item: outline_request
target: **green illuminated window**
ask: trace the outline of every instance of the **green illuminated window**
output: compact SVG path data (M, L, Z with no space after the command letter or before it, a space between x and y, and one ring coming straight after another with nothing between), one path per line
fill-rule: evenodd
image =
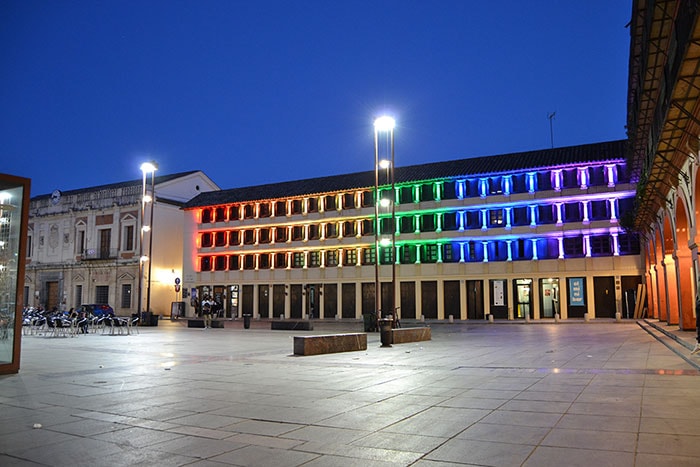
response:
M413 224L414 218L411 214L407 216L404 216L399 219L399 228L401 233L411 233L415 231L414 222Z
M436 220L434 214L425 214L421 216L421 232L434 232L436 229Z
M362 251L363 256L362 260L362 264L365 265L371 265L375 264L376 258L375 251L373 247L369 247L367 248L363 248Z
M400 259L401 264L412 264L416 262L416 249L415 245L403 245L400 249L401 254Z
M435 193L434 186L431 182L431 184L427 184L421 185L420 192L420 201L434 201L435 199Z
M305 263L304 262L304 253L302 252L294 252L292 256L292 267L295 268L303 268Z
M439 249L437 244L427 244L423 246L422 263L436 263L439 258Z
M413 186L404 186L399 189L399 202L403 204L414 203L414 191Z
M390 245L386 247L381 247L380 249L381 259L380 257L381 264L392 264L394 260L393 255L393 249Z

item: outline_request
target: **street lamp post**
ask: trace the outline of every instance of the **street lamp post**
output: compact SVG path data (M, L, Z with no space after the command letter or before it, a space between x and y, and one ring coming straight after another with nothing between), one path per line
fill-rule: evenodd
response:
M394 134L395 120L391 117L384 116L377 118L374 122L375 144L375 246L375 309L378 320L382 318L381 303L381 286L379 276L379 271L380 253L379 248L380 244L379 237L380 230L379 215L379 172L380 166L387 169L387 173L390 174L390 180L386 181L391 183L391 191L392 195L388 202L391 203L391 226L392 232L391 236L392 260L392 290L390 303L392 308L389 314L393 314L395 309L395 199L394 160ZM384 151L386 156L390 157L390 162L383 160L380 161L380 146ZM383 139L380 142L380 133Z
M155 172L158 167L156 163L152 161L143 163L140 167L142 174L141 220L139 248L139 273L138 296L138 305L139 315L143 318L143 296L144 264L148 260L148 273L147 300L146 311L150 311L150 291L152 264L153 218L155 199ZM149 232L149 247L148 256L144 255L144 238L146 232ZM150 202L150 219L148 225L146 225L146 204ZM150 173L151 184L150 189L150 195L147 191L147 175Z

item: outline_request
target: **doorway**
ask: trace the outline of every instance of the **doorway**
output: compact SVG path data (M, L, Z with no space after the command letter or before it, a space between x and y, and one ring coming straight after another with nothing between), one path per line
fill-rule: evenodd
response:
M467 319L483 320L484 318L483 280L466 280L467 292Z
M547 279L540 279L540 310L542 318L554 318L555 314L559 312L559 279L553 278Z
M213 287L213 298L215 303L213 309L213 318L222 318L224 315L224 309L225 295L226 287L218 285Z
M266 285L258 285L258 314L260 318L269 318L270 290L270 286L265 284Z
M596 317L603 318L615 318L616 309L615 288L614 277L610 276L606 276L604 277L594 277L594 290L595 312Z
M305 311L305 315L310 319L319 318L318 301L318 296L319 286L316 284L306 284L305 287L306 298Z
M457 320L461 319L461 306L460 281L444 281L444 316L447 320L451 316Z
M55 308L60 310L59 297L59 283L56 281L49 281L45 283L47 288L46 310L53 310L55 306Z
M532 319L533 317L531 303L531 297L532 279L514 279L514 285L516 294L515 301L516 299L515 319L524 319L526 316Z

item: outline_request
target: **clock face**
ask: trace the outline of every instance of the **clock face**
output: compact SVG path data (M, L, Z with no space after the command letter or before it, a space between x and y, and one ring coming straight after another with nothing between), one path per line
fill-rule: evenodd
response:
M51 195L51 203L54 205L58 204L58 201L59 203L61 197L61 193L60 190L57 189L53 191Z

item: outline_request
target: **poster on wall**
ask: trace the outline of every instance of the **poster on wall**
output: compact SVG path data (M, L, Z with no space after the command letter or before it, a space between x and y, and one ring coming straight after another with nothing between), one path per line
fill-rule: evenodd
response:
M584 278L569 278L569 291L570 299L569 306L585 306L584 287Z
M505 281L501 280L494 280L493 283L493 302L494 306L505 306L504 295L504 285Z

